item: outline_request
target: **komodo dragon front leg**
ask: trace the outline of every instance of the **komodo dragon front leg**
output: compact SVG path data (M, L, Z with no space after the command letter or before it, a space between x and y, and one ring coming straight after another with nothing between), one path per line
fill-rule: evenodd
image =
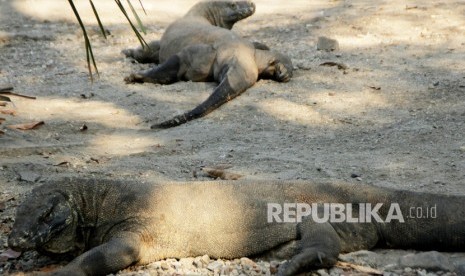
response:
M279 276L291 276L314 269L325 268L333 266L337 262L337 258L341 250L340 240L338 235L334 228L328 223L316 223L309 219L307 219L302 221L298 228L298 232L300 237L296 254L292 258L291 260L279 266Z
M99 275L106 275L123 269L133 264L137 263L140 259L140 244L141 242L138 234L127 232L123 232L113 237L107 242L95 247L79 256L64 267L52 273L53 276L76 276Z

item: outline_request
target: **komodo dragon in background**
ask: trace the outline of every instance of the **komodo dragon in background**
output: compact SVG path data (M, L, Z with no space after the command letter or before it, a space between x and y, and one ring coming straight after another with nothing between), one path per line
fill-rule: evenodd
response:
M205 23L231 30L235 23L252 15L255 11L255 4L250 1L240 1L224 0L222 1L203 1L198 3L189 10L186 15L182 19L184 25L186 21L204 21L201 23ZM121 52L126 55L125 56L133 59L140 63L151 63L160 64L160 59L159 55L160 47L160 40L148 42L148 47L139 47L135 49L126 49ZM254 44L258 49L269 50L268 46L254 41ZM193 43L204 42L202 37L196 37Z
M144 264L166 258L181 258L207 254L212 257L229 259L247 256L274 255L291 259L279 267L279 275L294 275L302 271L332 266L336 261L339 253L379 247L465 251L465 221L464 196L439 195L389 189L360 184L334 183L316 183L308 181L258 181L166 183L86 179L77 178L48 183L34 189L18 208L14 225L8 241L9 246L16 250L35 249L39 252L53 254L74 254L78 257L54 274L59 275L102 275L112 273L134 264ZM319 221L315 218L324 218L324 207L312 208L312 215L306 216L299 222L294 221L279 223L270 219L269 204L281 204L286 203L353 203L350 218L360 218L359 223L345 222ZM432 206L436 209L434 217L416 218L409 216L411 208L422 208L426 210ZM383 222L365 219L375 210ZM398 208L393 212L390 208L396 204ZM370 202L374 208L363 207ZM396 216L388 222L389 214ZM380 208L375 206L379 203L384 205ZM281 219L286 220L286 216L282 214Z
M210 1L197 4L183 17L171 24L167 29L161 39L159 53L160 66L126 77L125 81L129 83L140 82L148 82L164 84L170 84L180 80L203 81L215 81L219 84L208 98L194 109L171 119L151 126L151 128L167 128L176 126L206 115L223 104L239 95L252 86L261 78L271 79L282 82L288 82L292 76L293 66L289 57L276 51L268 50L265 45L258 43L254 44L242 38L228 29L232 24L223 26L217 23L212 24L211 18L216 18L214 14L219 14L218 9L213 9L217 3L228 4L230 8L234 7L238 8L249 5L249 13L244 13L243 18L247 17L255 11L255 5L249 1Z

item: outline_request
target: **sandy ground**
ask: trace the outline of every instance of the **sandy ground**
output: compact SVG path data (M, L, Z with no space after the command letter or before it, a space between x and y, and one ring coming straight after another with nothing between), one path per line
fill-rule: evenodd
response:
M101 76L91 84L87 72L83 39L67 1L45 0L0 0L0 85L11 84L17 93L35 96L36 100L12 97L13 103L0 109L14 109L16 116L2 115L6 120L0 127L6 133L0 137L0 216L2 222L0 252L4 249L14 210L24 193L48 179L70 174L173 180L208 179L199 168L224 164L233 166L231 170L249 179L334 179L429 192L465 195L465 104L464 54L465 6L459 1L372 1L366 0L340 1L306 0L278 1L256 0L257 10L255 15L237 25L234 30L243 36L263 43L290 55L296 68L293 80L285 84L261 80L251 89L206 117L172 129L151 132L149 125L190 109L207 97L215 86L211 83L178 83L167 86L148 84L127 85L122 81L125 76L146 66L131 63L120 54L121 49L137 46L137 41L112 1L98 1L97 7L102 13L102 19L111 36L106 41L98 35L95 21L87 1L78 1L78 8L91 28L92 40ZM183 14L195 1L144 1L148 15L140 14L148 29L147 40L159 39L168 24ZM340 50L332 52L317 51L316 42L320 35L339 40ZM44 120L45 125L30 131L10 130L7 125ZM324 61L344 64L347 68L320 66ZM79 130L86 124L87 131Z

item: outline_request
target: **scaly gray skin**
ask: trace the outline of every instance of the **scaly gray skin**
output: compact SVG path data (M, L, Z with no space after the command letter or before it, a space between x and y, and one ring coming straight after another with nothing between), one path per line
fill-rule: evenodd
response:
M214 258L230 259L246 256L277 256L291 260L279 267L279 275L295 275L300 272L334 265L339 253L380 247L465 251L465 223L464 196L452 196L393 190L360 184L334 183L316 183L308 181L257 181L166 183L86 179L66 179L59 182L48 183L34 189L18 208L14 226L8 240L9 246L16 250L35 250L50 254L76 254L76 258L63 268L55 271L53 275L103 275L115 272L134 264L142 265L165 258L183 258L207 254ZM378 223L374 220L370 223L316 223L310 217L299 222L285 223L267 222L267 203L323 203L373 203L385 203L378 213L381 218L386 218L389 204L398 203L404 218L404 224L394 220L389 223ZM409 210L412 206L425 209L436 205L437 218L409 218ZM354 206L353 217L358 217L358 211Z
M197 22L202 22L202 24L210 24L222 28L231 30L235 23L252 15L255 11L255 4L250 1L237 1L227 0L217 1L203 1L198 3L191 8L185 16L177 21L184 25L197 24ZM159 54L160 50L160 41L153 41L149 43L149 47L139 47L135 49L126 49L121 52L127 57L132 58L141 63L152 63L159 64L160 62ZM199 37L201 43L205 43L201 37ZM264 45L258 43L256 45ZM165 42L163 45L166 46Z
M252 43L242 38L230 30L213 25L203 17L196 16L192 17L188 15L170 25L161 40L159 57L162 65L139 73L133 74L125 78L126 83L143 82L170 84L180 80L203 81L215 81L219 84L208 99L192 110L166 121L151 126L152 129L173 127L206 115L228 101L238 96L256 83L258 79L267 78L282 82L288 82L292 76L293 66L290 58L283 54L268 49L265 45L258 43Z

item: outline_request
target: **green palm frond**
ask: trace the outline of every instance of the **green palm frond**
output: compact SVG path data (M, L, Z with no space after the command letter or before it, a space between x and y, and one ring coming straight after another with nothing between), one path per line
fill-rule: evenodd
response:
M74 4L73 0L68 0L69 3L74 13L82 31L85 42L87 65L91 81L93 81L92 66L98 76L99 74L97 66L93 52L91 43L85 26L75 5ZM127 19L130 26L136 35L143 48L148 47L146 42L133 23L128 15L124 6L120 0L115 0L115 2L123 14ZM146 34L146 29L143 24L141 20L133 6L130 0L127 0L127 3L131 10L133 15L136 20L139 27L144 34ZM105 30L97 10L94 5L93 0L89 0L90 4L98 23L100 29L105 39L107 38ZM141 0L138 0L141 6L145 13L146 13L145 9L142 4Z

